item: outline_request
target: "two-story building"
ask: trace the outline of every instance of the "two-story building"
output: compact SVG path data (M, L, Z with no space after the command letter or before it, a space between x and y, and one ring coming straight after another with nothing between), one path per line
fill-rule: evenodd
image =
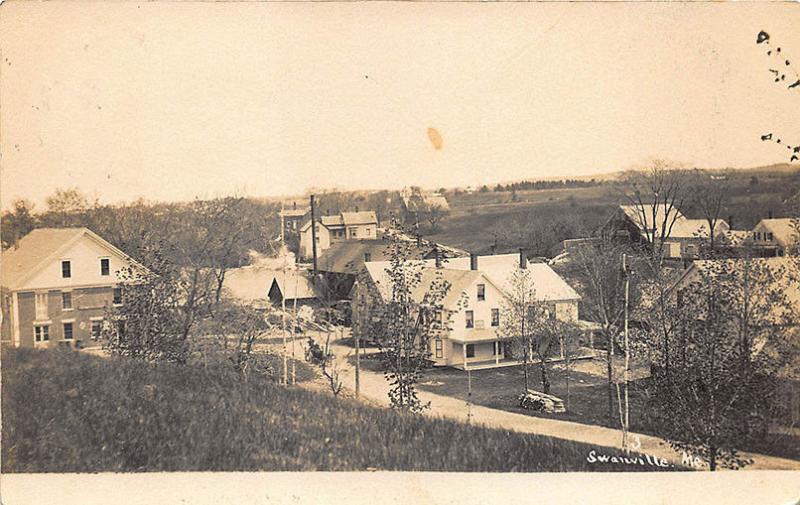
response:
M378 238L378 221L374 211L359 211L353 212L344 212L334 215L324 215L316 218L314 233L316 240L317 255L327 249L334 243L347 240L374 240ZM312 244L312 235L311 220L307 220L300 228L300 240L299 253L302 258L308 258L313 255Z
M513 289L511 277L516 268L528 269L538 302L544 303L554 318L578 323L578 304L581 298L567 283L546 264L529 262L523 254L512 254L480 256L474 254L469 257L415 261L410 270L419 269L420 280L411 296L420 303L432 283L446 281L450 286L442 302L449 325L445 335L432 339L430 352L433 363L438 366L451 366L464 369L474 366L488 367L518 362L518 357L513 356L508 337L501 332L501 320L505 297ZM359 314L359 310L369 312L371 304L391 302L392 281L387 272L389 261L365 262L365 270L354 290L353 321L369 319L369 314ZM370 335L362 335L368 340Z
M59 345L82 347L96 343L101 338L106 310L109 306L122 303L123 297L120 271L129 267L143 268L127 255L87 228L34 229L16 244L3 252L0 261L0 285L2 289L3 315L0 327L0 340L7 345L30 347L45 347Z
M751 236L752 243L755 248L760 251L762 256L783 256L800 247L800 218L770 218L768 219L763 219L753 228Z

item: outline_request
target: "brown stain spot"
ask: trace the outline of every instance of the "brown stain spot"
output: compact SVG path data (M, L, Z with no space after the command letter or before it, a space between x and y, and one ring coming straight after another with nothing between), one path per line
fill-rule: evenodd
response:
M441 150L443 145L443 141L441 136L437 129L430 127L427 130L427 134L430 141L435 150Z

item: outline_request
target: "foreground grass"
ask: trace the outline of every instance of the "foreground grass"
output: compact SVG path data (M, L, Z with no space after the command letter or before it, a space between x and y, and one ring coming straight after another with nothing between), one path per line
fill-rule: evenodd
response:
M555 439L506 432L373 408L318 393L281 387L267 378L251 377L246 381L222 367L149 365L124 359L105 359L74 352L15 349L2 351L2 472L19 472L315 470L345 470L526 471L650 470L654 467L589 463L586 459L592 446ZM597 449L600 454L620 455L607 449Z

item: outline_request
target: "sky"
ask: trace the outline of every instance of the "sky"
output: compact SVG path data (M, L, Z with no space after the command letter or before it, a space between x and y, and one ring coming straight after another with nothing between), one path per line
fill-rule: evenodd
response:
M169 201L230 194L272 196L324 189L466 186L513 180L598 174L640 166L657 157L699 167L748 167L788 161L785 150L758 137L770 131L800 140L800 90L774 84L764 46L755 44L757 32L766 30L788 58L800 58L800 9L788 3L579 4L575 3L346 3L6 2L0 9L0 202L7 209L15 198L28 198L40 208L56 188L76 187L108 204L142 198Z

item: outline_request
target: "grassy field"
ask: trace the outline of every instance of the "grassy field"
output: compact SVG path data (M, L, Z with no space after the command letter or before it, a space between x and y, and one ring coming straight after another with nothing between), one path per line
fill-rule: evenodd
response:
M608 409L607 390L604 376L605 366L601 360L574 362L570 377L570 404L568 412L559 414L537 413L517 407L517 398L524 388L522 366L472 371L472 401L480 405L528 415L620 428L617 399L613 397L614 418L609 420L607 413ZM420 386L423 390L467 400L467 375L462 371L449 368L438 368L427 371ZM800 436L776 433L770 435L762 443L741 449L800 460ZM658 435L658 427L648 423L642 414L645 408L645 402L642 383L634 381L630 389L631 429L636 432ZM550 368L551 394L566 400L566 374L560 364ZM541 390L537 366L530 366L530 389ZM377 363L369 359L367 367L375 368Z
M538 471L616 471L644 469L634 465L590 463L585 460L592 446L559 440L464 425L454 422L401 414L310 391L282 387L267 379L252 376L246 381L222 367L150 365L123 359L107 359L69 351L13 349L2 351L2 472L29 472L319 470ZM603 454L621 456L613 451L602 449Z
M551 257L558 254L561 240L586 236L598 228L625 199L623 192L610 183L605 185L582 188L529 190L517 192L514 198L510 192L477 192L446 195L452 212L442 219L436 231L425 235L430 239L474 252L488 253L493 243L497 243L497 252L515 252L521 247L526 248L530 255ZM732 216L734 229L750 229L771 211L776 218L788 215L787 199L800 185L800 171L740 171L730 178L730 190L720 214L726 221ZM687 201L681 209L688 218L702 218L702 214Z

